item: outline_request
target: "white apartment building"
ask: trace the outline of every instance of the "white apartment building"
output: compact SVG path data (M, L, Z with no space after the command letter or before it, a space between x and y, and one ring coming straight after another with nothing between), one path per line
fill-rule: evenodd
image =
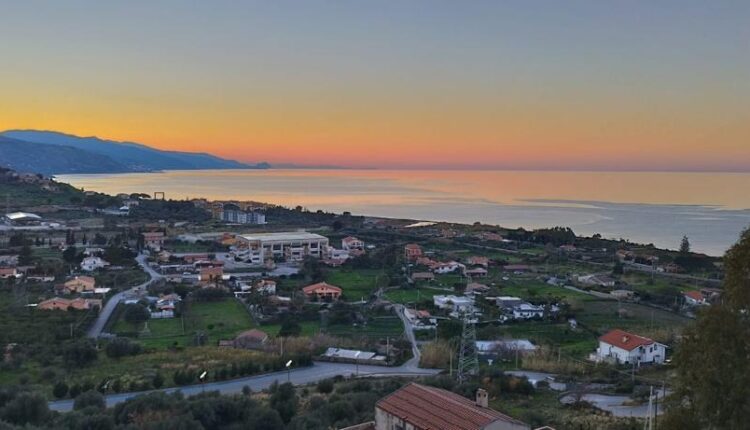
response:
M317 258L322 258L329 245L329 239L318 234L303 232L282 232L278 233L264 233L236 236L237 242L233 252L236 257L260 265L268 260L279 259L291 262L298 262L309 256Z

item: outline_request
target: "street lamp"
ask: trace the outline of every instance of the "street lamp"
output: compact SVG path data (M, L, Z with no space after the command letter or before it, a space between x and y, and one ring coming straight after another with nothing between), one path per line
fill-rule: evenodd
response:
M205 369L199 376L199 381L201 382L202 392L205 392L205 388L204 384L206 376L207 376L207 372Z
M355 362L355 375L357 378L359 374L358 369L358 363L359 365L358 359L361 353L361 351L357 351L354 356Z
M288 381L290 384L290 374L291 366L293 362L293 360L289 360L286 364L285 366L287 369L288 377Z

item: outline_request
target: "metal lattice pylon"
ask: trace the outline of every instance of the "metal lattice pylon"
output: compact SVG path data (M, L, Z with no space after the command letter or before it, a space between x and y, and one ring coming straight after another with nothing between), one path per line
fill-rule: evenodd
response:
M478 357L476 347L476 335L474 321L471 315L465 315L463 319L463 329L459 354L457 377L459 383L465 382L469 377L477 374L479 367Z

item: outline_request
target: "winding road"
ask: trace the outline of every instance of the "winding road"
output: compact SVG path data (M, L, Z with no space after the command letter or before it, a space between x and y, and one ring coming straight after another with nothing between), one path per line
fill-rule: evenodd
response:
M147 256L143 254L139 254L136 258L137 262L144 271L151 277L145 282L129 289L118 293L112 296L98 314L96 321L92 324L87 333L87 337L96 339L101 336L108 320L109 320L118 304L126 298L135 294L139 291L144 290L154 281L161 278L163 276L149 266L146 260Z
M240 393L245 385L254 391L260 391L268 388L275 382L283 383L288 381L296 385L301 385L313 383L340 375L345 376L371 377L382 376L427 376L439 373L440 369L415 369L406 364L396 367L392 367L324 362L315 362L312 366L284 371L241 378L225 381L216 382L140 392L134 392L105 395L107 408L142 394L160 391L167 393L171 393L179 391L186 395L193 395L206 391L218 391L223 394L233 394ZM49 402L49 409L62 412L73 410L74 399Z
M346 363L314 362L312 366L224 381L147 391L110 394L105 396L107 407L111 407L134 397L151 392L173 393L179 391L186 395L193 395L206 391L218 391L223 394L233 394L240 393L245 385L254 391L260 391L268 388L275 382L290 382L296 385L303 385L338 376L372 377L383 376L426 376L438 374L441 369L423 369L419 367L420 353L411 324L404 314L404 306L396 304L393 308L403 323L406 335L412 346L413 357L400 366L394 367L367 365L359 365ZM102 311L89 332L89 337L98 337L116 305L128 295L162 277L146 263L145 256L139 254L137 261L151 277L150 281L113 296ZM49 408L56 411L65 412L73 409L74 399L48 402Z

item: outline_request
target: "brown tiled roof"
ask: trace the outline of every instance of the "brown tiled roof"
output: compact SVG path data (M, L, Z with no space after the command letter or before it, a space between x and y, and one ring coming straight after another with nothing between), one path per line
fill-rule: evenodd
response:
M638 347L655 343L652 339L632 334L619 329L615 329L600 337L599 340L627 351L632 351Z
M696 301L703 301L704 299L703 294L699 291L687 291L682 293L684 294L684 295Z
M310 285L303 288L303 293L308 294L316 293L319 289L327 289L341 293L342 289L336 286L329 284L325 282L322 282Z
M478 406L473 401L452 392L437 388L411 383L379 401L376 407L411 424L416 428L422 430L480 430L489 424L499 420L514 423L520 425L526 425L521 422L492 409Z

